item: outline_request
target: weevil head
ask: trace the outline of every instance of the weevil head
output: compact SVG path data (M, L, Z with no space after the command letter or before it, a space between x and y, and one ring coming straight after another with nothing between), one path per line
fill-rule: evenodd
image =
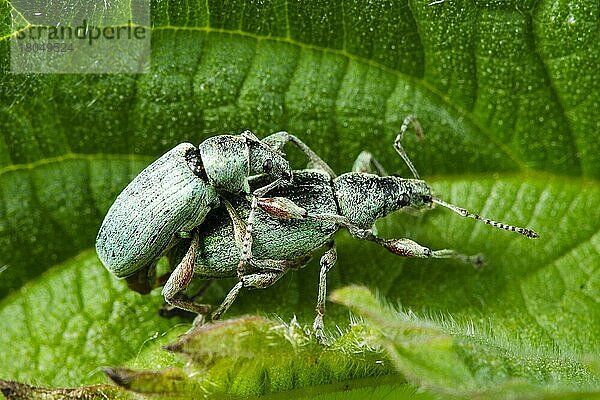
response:
M291 167L284 154L271 148L271 147L260 141L249 141L249 154L251 174L265 174L269 176L274 180L281 179L286 182L290 183L292 180L292 172Z

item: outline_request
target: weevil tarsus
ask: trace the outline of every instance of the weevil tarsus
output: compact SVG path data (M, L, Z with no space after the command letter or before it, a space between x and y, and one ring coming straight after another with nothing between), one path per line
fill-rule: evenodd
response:
M246 273L239 278L239 280L228 293L226 297L219 307L212 313L211 318L214 320L220 319L222 315L226 312L236 299L242 289L263 289L272 285L288 272L289 270L298 268L303 266L308 260L304 258L298 262L294 261L262 259L258 260L252 259L248 261L256 272Z
M212 285L213 281L209 279L204 282L196 291L196 292L189 296L181 292L177 295L177 297L187 303L197 303L198 300L202 298L210 286ZM189 311L180 308L174 305L165 302L160 308L159 313L161 317L170 318L177 316L186 316ZM203 315L198 314L197 321L202 322L206 321L206 317L210 316L209 311L207 314ZM162 286L167 282L165 281L159 286ZM197 324L195 319L194 325Z
M205 304L198 304L185 298L180 292L187 288L193 276L194 270L194 266L199 246L199 235L197 231L193 231L190 245L185 255L181 261L173 271L162 289L162 293L167 303L182 309L198 314L206 315L211 312L212 306Z
M368 151L362 151L357 158L354 163L352 169L353 172L360 172L365 173L376 174L380 176L384 176L388 175L386 171L378 160L374 157L372 153Z
M376 159L370 151L362 151L358 156L353 165L352 172L357 172L367 174L373 174L382 177L388 176L388 174L380 162ZM420 124L414 115L410 115L405 118L399 133L395 140L394 146L396 150L402 157L405 162L414 175L418 177L418 172L405 152L401 145L401 141L408 126L412 123L415 129L417 137L422 140L423 132ZM375 225L370 228L374 234L378 233Z
M233 303L243 288L248 288L261 289L266 288L274 284L278 280L288 271L283 270L281 271L264 271L248 274L241 277L238 283L237 282L227 295L225 299L212 315L212 320L218 320L229 308Z
M316 314L313 324L313 331L318 341L324 344L325 340L323 318L325 314L325 306L327 287L327 274L335 264L337 260L337 251L334 240L330 240L326 245L327 249L320 259L320 266Z
M484 264L484 259L482 255L465 255L452 249L447 249L433 250L407 238L391 239L384 239L376 238L375 241L394 254L405 257L418 258L450 258L458 260L462 262L471 264L477 269L481 268Z

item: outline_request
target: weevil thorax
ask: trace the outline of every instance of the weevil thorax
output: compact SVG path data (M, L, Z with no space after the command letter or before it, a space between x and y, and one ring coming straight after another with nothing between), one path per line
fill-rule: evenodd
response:
M408 206L421 207L430 206L432 202L431 190L425 181L414 179L406 179L394 176L381 177L376 175L356 172L352 172L341 175L334 180L335 193L341 215L345 216L350 222L359 226L364 229L370 229L377 219L383 217L392 212Z
M120 278L130 276L153 262L178 241L180 232L188 232L201 223L211 209L219 205L219 196L207 180L198 149L190 143L183 143L178 145L143 170L119 195L108 211L97 236L96 247L99 257L108 270Z
M248 187L247 178L250 174L249 153L249 149L245 139L241 136L225 135L218 135L209 138L202 142L198 147L207 177L211 185L221 192L238 193L242 191L248 191Z

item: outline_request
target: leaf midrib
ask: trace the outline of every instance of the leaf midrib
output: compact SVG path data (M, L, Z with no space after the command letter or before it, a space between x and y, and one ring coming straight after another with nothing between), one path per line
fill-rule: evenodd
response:
M146 155L130 154L97 153L81 153L69 152L62 155L54 157L42 158L29 163L11 164L0 168L0 177L11 172L23 170L31 170L43 166L56 163L60 163L69 160L81 160L85 161L106 160L120 160L144 162L148 164L155 160L156 157Z
M156 156L140 154L106 153L85 153L69 152L59 156L43 158L28 163L12 164L0 168L0 178L6 174L11 172L25 170L31 170L43 166L70 160L82 160L86 161L107 160L124 160L142 162L149 164L157 158ZM537 180L564 180L565 184L588 186L596 186L600 185L600 179L592 177L576 177L565 175L560 175L550 172L527 169L523 171L514 171L502 173L502 179L511 179L515 178ZM469 181L475 181L496 176L497 172L470 172L469 174L443 173L422 177L426 182L434 183L437 181L452 181L456 180ZM341 171L340 174L349 171Z

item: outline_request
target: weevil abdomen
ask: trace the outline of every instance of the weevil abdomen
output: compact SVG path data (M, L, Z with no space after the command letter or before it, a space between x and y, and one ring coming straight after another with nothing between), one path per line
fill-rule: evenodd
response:
M252 252L256 259L296 260L304 258L326 243L338 229L335 223L308 219L278 219L258 209L254 226ZM202 278L223 278L236 276L241 250L236 246L232 221L224 206L210 212L200 229L200 243L195 266L195 276ZM278 188L271 191L269 195L287 198L312 213L337 214L338 210L333 194L332 182L327 174L314 170L294 171L294 185ZM247 220L250 209L250 203L244 196L231 197L231 202L243 222ZM258 177L250 181L251 190L264 184L265 177ZM181 245L176 250L181 258L185 253L186 245Z
M209 211L219 203L219 197L213 186L207 182L198 149L190 143L183 143L178 145L147 167L121 192L109 210L98 233L96 247L99 257L108 270L118 277L125 277L134 273L159 257L178 240L180 232L188 232L203 221Z

